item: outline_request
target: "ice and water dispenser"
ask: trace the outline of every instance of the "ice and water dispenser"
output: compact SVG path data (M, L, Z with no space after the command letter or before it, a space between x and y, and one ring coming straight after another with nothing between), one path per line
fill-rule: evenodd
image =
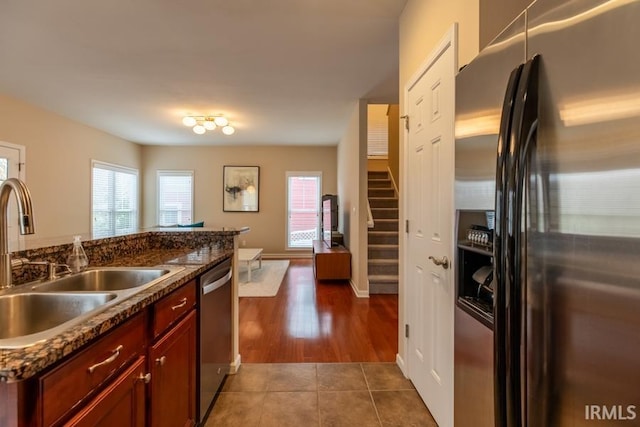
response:
M456 277L457 305L462 309L487 326L492 328L493 320L493 298L494 290L493 255L494 211L457 211L457 255L458 259Z

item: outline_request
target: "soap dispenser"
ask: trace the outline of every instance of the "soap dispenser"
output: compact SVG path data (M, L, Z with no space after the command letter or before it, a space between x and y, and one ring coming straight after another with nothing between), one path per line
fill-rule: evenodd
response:
M81 236L77 235L74 238L72 251L67 258L67 263L70 269L73 273L77 273L85 269L88 265L88 259L80 240Z

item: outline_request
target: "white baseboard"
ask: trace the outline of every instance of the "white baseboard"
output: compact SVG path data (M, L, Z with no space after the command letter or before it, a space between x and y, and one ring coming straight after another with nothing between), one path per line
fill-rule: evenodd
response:
M368 289L365 291L358 290L354 282L350 278L350 282L349 280L353 293L354 291L355 296L359 298L369 298L369 293Z
M396 355L396 363L406 378L408 378L407 372L406 369L406 365L403 358L401 357L399 353L397 354Z
M262 255L262 259L309 259L313 256L311 252L303 252L301 253L288 253L276 254L272 253L268 254L264 254Z
M230 374L236 374L238 371L240 367L241 363L241 356L242 355L238 354L235 360L231 362L230 367Z

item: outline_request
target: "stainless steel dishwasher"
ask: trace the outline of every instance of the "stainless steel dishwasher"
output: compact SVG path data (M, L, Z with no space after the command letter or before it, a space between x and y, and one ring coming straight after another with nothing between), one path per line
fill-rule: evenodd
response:
M210 409L211 404L222 382L229 371L231 359L231 318L232 302L231 298L232 278L232 269L231 258L204 273L200 278L199 289L199 366L198 385L199 393L199 423L203 425Z

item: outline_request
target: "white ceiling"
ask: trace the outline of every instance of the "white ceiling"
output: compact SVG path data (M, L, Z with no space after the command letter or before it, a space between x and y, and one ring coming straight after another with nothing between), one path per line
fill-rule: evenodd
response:
M398 19L407 0L114 0L98 1L76 0L0 0L0 91L127 140L143 144L198 145L302 145L306 144L335 145L342 136L357 98L368 98L373 103L392 103L398 100ZM218 130L199 136L180 123L184 114L225 114L236 128L234 136L224 136Z

